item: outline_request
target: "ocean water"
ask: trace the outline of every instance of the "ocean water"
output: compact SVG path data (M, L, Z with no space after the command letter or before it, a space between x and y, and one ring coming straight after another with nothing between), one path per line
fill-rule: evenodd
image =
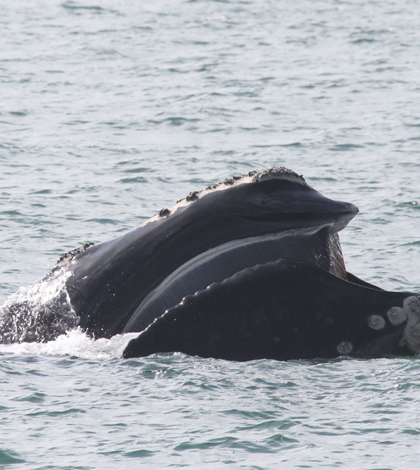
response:
M348 270L367 281L395 291L420 291L420 110L420 2L407 0L385 2L353 0L252 1L178 0L149 2L96 0L17 0L0 5L0 303L19 289L25 289L48 272L62 254L86 242L103 242L135 227L164 207L169 207L186 194L229 177L264 167L285 166L305 176L307 182L329 197L355 203L361 212L340 235ZM418 358L354 360L231 363L167 353L136 360L120 359L127 337L93 341L77 330L50 343L0 346L0 468L31 469L199 468L260 469L329 468L391 470L415 469L419 462L420 363Z

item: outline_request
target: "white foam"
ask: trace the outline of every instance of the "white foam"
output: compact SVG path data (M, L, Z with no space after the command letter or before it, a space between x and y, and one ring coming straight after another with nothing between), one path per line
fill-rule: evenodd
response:
M20 289L6 300L0 308L0 342L9 343L31 341L46 341L54 339L77 326L79 319L72 308L66 288L66 281L72 272L61 269L52 272L30 287Z
M102 360L106 360L114 358L121 358L124 350L130 340L138 336L139 333L128 333L121 335L116 335L109 339L102 338L95 340L87 335L79 328L77 328L48 342L42 343L28 342L8 344L0 344L0 354L13 354L37 356L54 356L58 357L69 356L74 356L85 359Z

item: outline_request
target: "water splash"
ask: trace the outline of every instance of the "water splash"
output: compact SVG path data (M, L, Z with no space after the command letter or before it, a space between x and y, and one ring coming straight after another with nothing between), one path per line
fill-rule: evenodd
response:
M77 328L59 336L55 339L44 343L25 342L10 344L0 344L0 354L13 354L35 356L54 356L58 357L67 356L75 356L79 358L91 360L106 360L116 358L121 358L123 352L129 341L138 335L138 333L129 333L121 335L116 335L109 339L101 338L96 340L90 337L79 328Z
M28 342L44 342L52 340L72 329L77 327L79 319L72 308L66 288L66 281L72 272L62 269L57 269L50 273L31 287L19 289L14 295L10 296L0 308L0 343L6 344Z

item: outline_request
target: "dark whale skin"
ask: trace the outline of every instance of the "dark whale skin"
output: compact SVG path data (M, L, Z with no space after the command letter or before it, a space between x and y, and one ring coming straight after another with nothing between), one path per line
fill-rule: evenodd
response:
M385 355L408 355L412 354L400 340L403 334L404 324L393 326L387 318L386 312L394 306L402 306L405 299L412 294L391 292L366 287L343 280L314 266L287 260L279 261L247 269L218 284L214 284L206 290L185 298L182 303L166 312L136 338L130 341L123 354L125 358L145 356L159 352L181 352L185 354L239 361L262 359L288 360L295 359L332 358L340 355L337 347L344 342L351 344L353 349L347 354L357 357L381 357ZM379 330L369 327L368 320L373 314L385 319L385 326Z
M354 205L327 198L309 186L301 176L282 167L250 173L191 194L171 209L165 209L141 226L116 239L94 246L87 245L64 256L56 268L67 274L66 291L81 328L95 338L108 337L127 332L139 332L138 336L130 341L123 353L123 357L143 357L154 353L177 352L205 357L242 361L266 358L275 360L330 358L345 355L364 358L414 354L420 351L420 296L411 293L387 292L346 272L337 233L359 212Z
M238 184L227 185L224 189L211 191L199 197L190 196L193 201L186 201L174 210L160 211L165 215L151 219L147 223L116 239L91 247L77 254L64 268L71 270L72 274L67 283L67 290L70 296L72 307L80 318L80 326L94 337L110 337L123 331L132 314L148 293L159 285L169 274L196 255L230 241L290 230L312 227L326 227L334 232L345 226L358 210L354 205L328 199L302 181L273 178Z

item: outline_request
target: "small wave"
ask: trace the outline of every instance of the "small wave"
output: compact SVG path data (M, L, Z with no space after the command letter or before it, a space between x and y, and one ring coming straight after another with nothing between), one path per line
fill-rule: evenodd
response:
M94 360L106 360L116 358L121 358L124 350L130 340L138 336L139 333L128 333L121 335L116 335L109 339L101 338L96 340L90 337L79 328L78 328L61 335L54 340L43 343L28 342L8 344L0 344L0 354L11 354L37 356L54 356L58 357L69 356L75 356L83 359Z

